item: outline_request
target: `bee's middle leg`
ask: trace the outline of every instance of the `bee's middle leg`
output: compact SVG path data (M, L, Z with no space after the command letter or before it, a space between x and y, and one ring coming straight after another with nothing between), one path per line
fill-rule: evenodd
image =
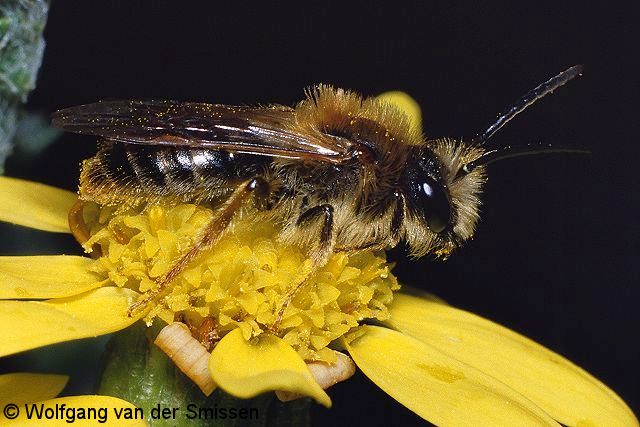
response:
M146 292L144 298L131 305L128 310L128 315L131 317L135 311L146 306L160 295L167 287L189 264L201 252L210 248L219 240L223 232L248 198L253 195L262 200L268 198L270 187L269 183L263 178L257 177L243 183L236 189L214 217L206 226L203 233L194 245L185 254L181 255L169 271L158 280L155 288Z
M310 269L300 278L292 284L285 297L276 316L275 322L271 325L270 330L277 331L283 318L285 311L295 296L305 285L312 274L319 268L326 264L333 251L335 245L334 226L334 209L332 205L328 204L321 204L308 209L299 216L296 222L296 226L303 227L312 223L315 221L322 220L318 246L311 251L311 258L313 263Z
M299 216L296 222L296 226L301 227L307 226L315 221L322 220L322 225L320 233L318 246L312 249L311 256L315 264L324 265L328 259L335 245L334 236L334 209L332 205L328 204L321 204L308 209Z

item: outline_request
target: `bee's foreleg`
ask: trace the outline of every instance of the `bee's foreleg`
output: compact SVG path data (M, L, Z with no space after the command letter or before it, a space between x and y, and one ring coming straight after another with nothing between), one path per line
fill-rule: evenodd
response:
M269 183L263 178L257 177L240 184L205 228L202 234L191 248L177 260L167 273L160 277L155 288L146 292L144 298L131 305L128 310L128 315L131 317L135 311L146 306L160 295L167 287L189 264L198 255L203 251L212 247L218 240L235 215L242 207L244 203L252 194L261 197L269 193Z
M396 201L393 211L391 219L391 229L390 229L392 241L393 241L391 246L397 245L400 241L402 237L402 231L405 220L406 199L404 193L397 191L394 194Z
M395 247L403 238L405 218L406 203L404 194L399 191L394 193L396 203L392 206L390 228L388 236L383 236L380 239L361 244L351 245L352 246L345 245L335 246L333 250L335 252L354 252L370 250L382 250L386 248Z
M286 309L300 289L304 287L310 277L317 269L325 264L332 253L335 245L334 230L334 209L332 205L328 204L321 204L304 211L297 219L296 226L302 227L320 219L322 220L318 246L312 250L311 255L313 263L311 267L297 280L291 285L277 313L276 318L270 329L274 331L278 330Z

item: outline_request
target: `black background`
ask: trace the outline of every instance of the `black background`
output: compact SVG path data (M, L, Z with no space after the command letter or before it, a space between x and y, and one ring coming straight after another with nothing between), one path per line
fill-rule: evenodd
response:
M401 281L429 290L453 304L502 323L534 339L579 364L618 392L637 413L639 408L638 279L639 213L637 197L638 111L637 9L630 4L598 9L581 3L539 2L493 4L420 2L388 4L333 2L259 3L139 2L58 2L53 2L45 35L47 46L38 86L30 98L29 107L48 113L58 108L109 98L169 98L231 104L294 103L303 97L303 87L320 82L332 83L371 95L396 88L411 93L423 108L425 134L429 136L471 136L483 129L499 111L535 85L573 64L584 63L584 75L522 114L494 137L494 144L548 143L591 149L592 155L531 157L492 164L480 222L475 238L445 263L430 259L408 260L400 248L390 253ZM355 379L331 389L334 409L313 408L314 423L366 423L370 425L420 423L420 419L388 397L359 373ZM73 189L77 178L79 161L93 152L92 140L66 134L29 166L9 160L7 175L26 177ZM21 250L13 246L2 252Z

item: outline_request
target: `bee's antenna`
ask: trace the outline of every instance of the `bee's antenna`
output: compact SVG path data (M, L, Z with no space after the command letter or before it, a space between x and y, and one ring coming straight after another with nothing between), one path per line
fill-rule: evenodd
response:
M533 146L531 144L521 147L517 147L507 146L487 151L476 159L464 165L459 171L456 178L466 175L479 166L485 166L496 161L505 159L530 155L562 153L569 153L590 154L590 151L581 149L562 147L554 147L550 144Z
M527 93L506 109L500 114L495 122L487 128L481 136L473 140L473 143L480 145L488 140L508 122L518 114L537 101L582 73L582 65L575 65L548 80Z

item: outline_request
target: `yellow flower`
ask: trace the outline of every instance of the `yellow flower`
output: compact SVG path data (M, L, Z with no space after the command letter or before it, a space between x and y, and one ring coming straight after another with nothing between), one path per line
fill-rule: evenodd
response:
M276 243L277 228L271 223L259 223L246 218L233 222L233 229L226 233L211 251L194 262L172 283L170 292L146 314L144 320L150 325L156 317L169 324L179 317L198 326L208 316L216 319L215 334L220 337L239 327L245 340L256 338L267 331L274 333L295 349L299 357L307 361L335 362L335 354L326 346L366 319L385 320L389 318L387 306L392 301L392 291L400 288L382 254L369 253L353 254L339 253L332 256L328 263L311 277L312 286L297 294L278 321L279 313L290 286L311 267L311 261L300 248ZM101 209L96 205L85 207L85 218L92 237L82 245L89 250L97 245L103 255L89 268L101 278L106 277L117 286L143 292L154 288L154 279L167 273L176 257L192 245L214 214L210 208L191 204L180 204L176 206L154 206L150 208L130 209L116 213L114 209ZM277 334L273 329L277 323Z
M198 257L174 280L167 295L130 318L127 309L165 273L177 255L189 247L213 213L205 206L183 204L119 210L90 205L84 211L91 238L83 244L86 250L100 249L97 259L73 256L0 257L0 357L58 342L101 335L124 329L140 319L170 323L177 318L196 325L208 316L215 319L215 344L209 360L209 371L215 383L226 392L243 399L274 390L304 394L329 407L332 401L316 381L305 362L319 361L330 364L336 360L334 349L346 350L360 369L386 393L425 419L439 425L576 425L639 425L633 413L614 392L569 361L526 338L489 321L412 290L392 293L399 288L382 253L336 253L286 307L281 319L277 319L290 283L308 271L310 262L302 249L284 246L276 241L277 230L273 224L256 223L248 216L238 220L213 249ZM0 220L51 232L69 232L66 215L76 200L75 194L34 183L0 177ZM416 121L420 112L415 103L409 103Z

